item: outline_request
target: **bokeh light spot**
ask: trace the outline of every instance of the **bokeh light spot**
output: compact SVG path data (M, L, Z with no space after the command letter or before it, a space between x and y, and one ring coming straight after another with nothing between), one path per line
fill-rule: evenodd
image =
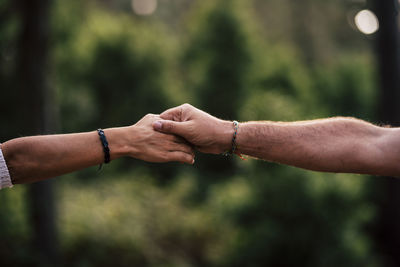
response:
M157 0L132 0L132 8L135 13L139 15L150 15L154 13L157 8Z
M376 16L372 11L368 10L363 10L359 12L358 12L355 17L355 23L359 31L360 31L365 34L372 34L376 32L379 28L379 22Z

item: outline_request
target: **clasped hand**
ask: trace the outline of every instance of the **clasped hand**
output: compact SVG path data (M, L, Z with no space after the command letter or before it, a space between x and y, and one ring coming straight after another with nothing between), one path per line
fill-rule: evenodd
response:
M167 134L162 132L154 131L152 124L161 119L160 115L148 114L134 125L125 129L130 133L126 135L129 139L124 142L125 144L129 144L128 153L131 157L150 162L163 162L176 161L189 164L194 164L194 150L192 145L187 142L184 138L174 134Z
M184 162L190 164L194 164L194 148L204 153L220 154L230 149L233 132L232 122L224 121L217 118L188 104L185 104L168 110L159 115L148 114L144 118L134 125L139 128L141 133L138 137L141 141L137 150L140 154L131 156L147 161L159 162L176 161Z

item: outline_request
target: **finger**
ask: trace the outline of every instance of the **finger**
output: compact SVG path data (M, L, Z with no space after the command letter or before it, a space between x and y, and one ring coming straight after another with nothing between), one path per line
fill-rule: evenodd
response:
M165 138L170 138L170 141L177 143L186 145L192 148L193 153L197 150L199 150L199 147L197 147L193 144L188 141L184 138L180 136L175 135L165 134Z
M162 134L163 136L162 138L167 142L169 149L169 151L182 151L193 154L195 150L193 145L191 144L183 138L179 136L175 135L166 134Z
M171 144L171 146L169 150L171 152L175 151L179 151L184 152L189 154L194 155L194 149L190 146L185 144L179 143L181 144L173 143L175 144Z
M185 138L185 136L187 133L187 123L185 122L178 122L167 120L159 120L155 122L154 121L153 126L154 130L165 133L178 135Z
M182 110L181 106L176 107L172 108L171 108L167 110L160 114L160 117L165 120L169 120L180 121L180 117L181 117Z
M173 136L176 137L175 143L182 144L189 148L190 148L190 153L193 154L195 153L196 149L194 145L189 142L185 139L178 136Z
M171 151L173 152L168 152L167 155L168 161L174 161L181 162L189 164L194 164L194 155L179 151Z
M174 135L165 135L169 137L167 138L170 138L170 141L177 143L189 145L191 146L191 145L187 140L180 136Z
M147 114L140 119L136 124L140 125L141 124L146 124L151 123L155 121L160 119L159 115L153 114L149 114L151 113Z

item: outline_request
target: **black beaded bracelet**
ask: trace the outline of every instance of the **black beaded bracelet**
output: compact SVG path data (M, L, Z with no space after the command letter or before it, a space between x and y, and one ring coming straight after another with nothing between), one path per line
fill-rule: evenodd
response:
M108 142L105 135L104 131L101 128L97 130L99 136L103 147L104 155L104 163L106 164L110 162L110 150L108 144ZM102 166L102 163L99 167L100 170Z

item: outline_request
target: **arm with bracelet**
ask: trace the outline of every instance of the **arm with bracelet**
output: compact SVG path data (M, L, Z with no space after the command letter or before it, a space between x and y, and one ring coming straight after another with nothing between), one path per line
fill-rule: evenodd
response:
M380 127L358 119L340 117L306 121L288 122L254 121L237 124L216 118L188 104L184 104L166 111L159 116L164 120L155 122L153 127L160 132L177 134L183 137L201 151L207 153L219 154L227 151L239 155L243 154L262 159L316 171L350 173L368 174L400 177L400 128Z
M134 125L125 127L102 129L90 132L55 135L32 136L13 139L0 145L0 187L9 187L14 184L30 183L65 174L88 167L107 163L118 158L127 156L151 162L162 162L175 161L193 164L194 160L194 153L192 147L185 142L182 138L172 135L160 133L153 130L152 123L160 118L156 115L148 114Z

